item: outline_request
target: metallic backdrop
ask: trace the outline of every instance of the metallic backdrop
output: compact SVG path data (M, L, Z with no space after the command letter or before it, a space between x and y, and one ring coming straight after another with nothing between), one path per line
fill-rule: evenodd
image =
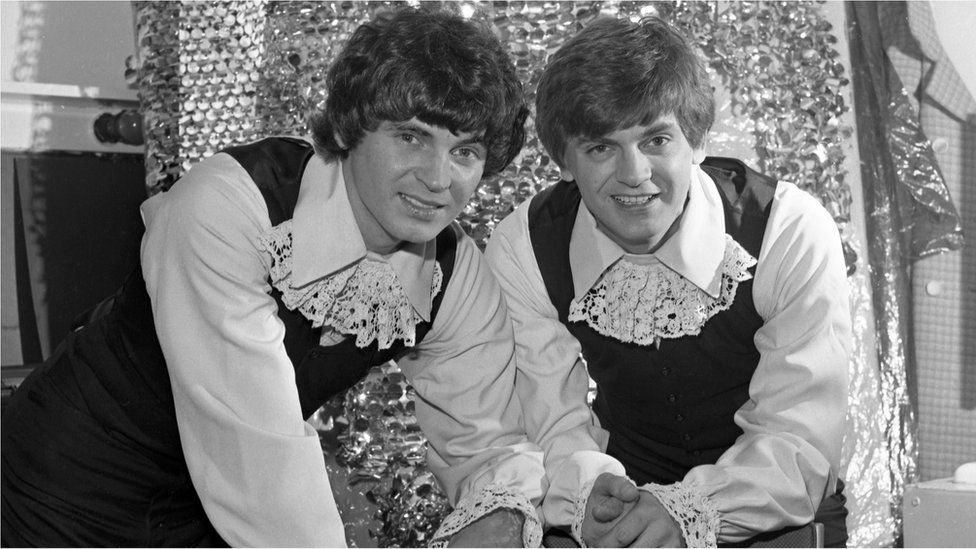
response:
M851 174L846 173L844 146L851 138L845 53L837 51L837 32L824 16L822 2L624 2L608 1L559 2L422 2L421 9L443 8L490 22L511 53L531 101L546 57L574 32L600 13L635 19L655 13L676 23L692 36L709 64L717 90L720 116L713 133L711 153L742 156L759 170L794 182L818 198L839 223L851 277L856 349L851 365L851 405L844 457L851 511L849 525L851 546L890 546L895 531L905 468L914 468L914 418L901 405L906 387L904 370L881 359L880 373L868 342L875 322L865 260L851 223ZM307 113L325 102L323 83L330 62L354 29L378 10L400 7L401 2L272 2L255 0L207 2L135 2L139 51L131 75L139 90L146 131L147 185L151 193L163 191L194 163L230 145L276 134L305 134ZM350 544L362 546L424 545L449 508L424 463L425 440L412 414L412 391L395 364L375 368L367 379L322 409L312 419L319 429ZM517 205L558 178L558 170L538 141L530 116L526 148L506 171L484 182L461 215L461 224L482 246L496 224ZM938 172L919 175L936 185Z

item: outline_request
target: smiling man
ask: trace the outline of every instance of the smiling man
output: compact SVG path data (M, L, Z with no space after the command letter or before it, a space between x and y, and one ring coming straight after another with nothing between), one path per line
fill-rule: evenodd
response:
M537 511L546 485L539 449L525 438L515 391L513 331L500 290L475 243L453 221L484 177L500 172L522 148L527 108L513 64L489 27L453 15L408 9L378 16L358 28L329 71L327 103L313 120L313 140L277 137L223 151L197 164L168 191L150 199L141 207L146 226L140 266L120 291L85 318L48 361L25 380L4 412L2 434L2 546L175 546L328 547L345 545L344 524L334 501L317 433L305 420L328 399L353 385L373 367L395 359L416 391L416 416L429 441L428 463L456 509L443 523L435 541L465 546L538 545L542 535Z
M599 546L702 546L736 542L818 520L826 525L828 546L843 546L846 538L844 501L838 471L847 400L847 368L851 344L847 282L837 227L818 202L792 184L761 176L737 160L705 157L706 137L715 115L710 79L685 38L664 21L652 18L639 22L598 18L569 40L551 58L538 85L536 126L541 140L564 177L507 217L493 233L486 253L505 294L515 327L519 390L529 437L543 446L550 485L543 508L548 525L571 531L578 542ZM598 388L591 412L586 403L590 377Z

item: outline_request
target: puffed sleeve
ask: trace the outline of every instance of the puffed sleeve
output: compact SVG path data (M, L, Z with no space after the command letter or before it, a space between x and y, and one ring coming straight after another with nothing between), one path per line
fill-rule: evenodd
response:
M544 448L546 469L550 485L544 501L543 512L547 527L557 527L572 533L578 542L585 501L594 480L603 472L625 475L625 469L619 461L603 453L607 437L587 404L589 377L581 357L581 345L559 320L557 311L550 301L529 240L527 215L528 203L524 203L497 227L488 244L486 255L508 304L515 332L518 370L517 385L529 438Z
M142 208L147 227L141 251L142 265L161 347L169 369L181 441L192 481L209 518L223 539L233 546L345 546L344 531L332 495L319 441L314 430L303 421L292 366L283 347L283 329L266 281L270 261L261 251L259 241L270 225L262 198L242 168L227 155L219 154L195 166L167 192L148 200Z
M738 542L762 532L810 522L823 498L833 490L839 465L847 405L847 372L852 343L848 285L838 230L832 218L816 200L790 183L780 183L777 189L757 267L753 288L755 307L765 322L753 338L761 357L749 387L749 399L733 417L743 433L715 464L695 467L676 485L649 487L682 526L689 545Z
M521 421L521 408L515 393L515 368L512 327L499 288L482 255L473 242L456 227L458 243L454 269L432 327L417 350L397 362L417 392L416 417L429 441L428 464L441 483L455 509L435 534L435 541L444 541L468 524L498 508L518 509L524 516L523 542L528 546L540 546L542 533L537 508L546 489L541 450L527 440Z

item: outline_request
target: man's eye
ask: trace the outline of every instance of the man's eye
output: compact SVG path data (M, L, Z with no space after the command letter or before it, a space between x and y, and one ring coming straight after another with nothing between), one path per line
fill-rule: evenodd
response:
M665 136L656 136L650 139L650 144L656 147L660 147L665 145L671 140Z
M592 155L601 155L606 153L610 150L608 146L604 144L599 144L593 146L589 148L587 152Z
M463 147L455 150L456 155L462 158L468 159L472 159L476 160L481 158L481 154L479 150L469 147Z
M411 144L418 143L419 139L414 134L410 133L402 133L397 135L398 139L405 143Z

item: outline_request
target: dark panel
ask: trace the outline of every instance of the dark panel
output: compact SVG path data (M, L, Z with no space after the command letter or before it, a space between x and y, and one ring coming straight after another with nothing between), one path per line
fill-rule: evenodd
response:
M138 207L146 199L144 157L140 154L73 153L69 152L21 153L3 152L3 163L13 162L18 179L28 243L36 243L37 251L29 256L34 279L44 280L43 294L35 287L34 296L47 296L34 301L47 311L52 351L67 332L73 319L115 291L129 271L137 265L139 246L144 229Z

